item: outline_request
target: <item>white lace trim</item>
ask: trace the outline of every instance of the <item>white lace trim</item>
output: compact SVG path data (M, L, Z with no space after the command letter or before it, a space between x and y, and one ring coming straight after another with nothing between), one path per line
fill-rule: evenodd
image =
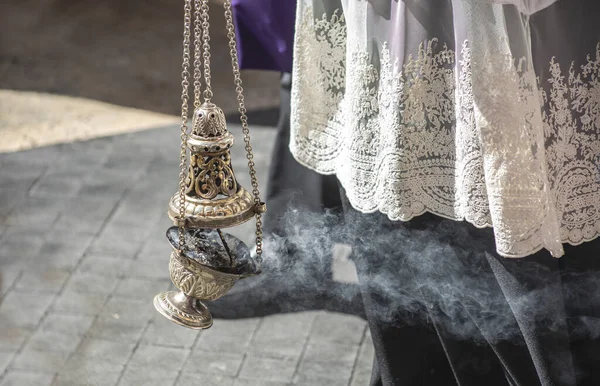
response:
M534 73L502 55L490 53L484 68L472 71L470 47L465 42L459 55L435 39L424 43L414 57L409 57L400 68L384 44L376 67L369 54L347 41L344 18L338 12L315 19L309 7L297 24L292 102L292 136L290 148L299 162L323 174L336 174L345 189L353 206L363 212L382 211L391 219L405 221L427 212L455 220L466 220L478 227L494 227L498 252L507 257L525 257L545 247L560 255L560 241L578 245L600 235L600 43L594 59L589 56L579 71L573 64L566 75L554 59L550 64L549 79L536 83ZM474 82L489 91L484 96L473 91ZM559 246L552 247L554 237Z

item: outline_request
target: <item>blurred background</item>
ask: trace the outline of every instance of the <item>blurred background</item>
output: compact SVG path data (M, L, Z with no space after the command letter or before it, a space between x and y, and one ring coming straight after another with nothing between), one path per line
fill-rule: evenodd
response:
M2 1L0 16L0 81L3 89L38 92L77 97L174 116L180 115L180 82L182 27L183 9L180 1L139 0L125 1L58 0L40 1L9 1ZM218 6L223 1L215 1L217 6L211 7L212 74L215 91L214 101L235 121L237 109L222 7ZM254 124L276 125L279 97L279 74L265 71L246 71L243 78L247 106ZM69 126L68 136L58 124L51 132L41 132L38 126L36 135L47 137L37 141L51 141L50 137L83 139L83 134L73 132L76 128ZM2 96L3 115L20 108L6 103ZM102 136L104 129L100 127L84 136ZM78 112L64 110L65 119ZM24 132L21 148L28 146ZM10 140L19 141L16 133ZM13 142L12 149L18 148Z
M154 294L169 288L168 267L169 246L163 234L170 224L165 212L168 200L177 188L181 79L182 1L136 0L121 1L59 0L5 0L0 3L0 385L268 385L367 385L373 352L365 322L357 317L322 311L315 311L232 320L217 320L210 330L198 332L175 326L155 312L151 302ZM246 70L242 74L259 179L264 193L278 116L280 73ZM242 186L250 186L237 113L237 106L221 5L210 7L213 101L224 110L238 144L233 151L233 164ZM252 242L253 224L249 223L230 231L248 243Z

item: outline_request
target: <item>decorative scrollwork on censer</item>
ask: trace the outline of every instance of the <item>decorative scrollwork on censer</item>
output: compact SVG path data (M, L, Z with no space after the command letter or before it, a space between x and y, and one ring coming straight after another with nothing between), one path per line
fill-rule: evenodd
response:
M238 189L238 185L231 165L231 157L228 151L219 155L213 156L192 155L189 169L189 173L187 181L187 194L191 196L195 196L206 199L212 199L219 195L230 196L236 193Z
M233 287L236 279L226 274L204 268L198 264L195 264L186 258L180 258L173 252L170 261L169 268L171 279L177 288L187 295L197 299L208 300L216 300L222 296Z
M191 197L188 192L185 204L185 215L188 222L191 226L206 228L219 228L231 226L242 223L253 216L255 206L252 194L239 185L236 193L230 196L223 198L211 200L206 200L199 197ZM169 216L175 221L179 212L179 195L175 194L171 199L169 206Z

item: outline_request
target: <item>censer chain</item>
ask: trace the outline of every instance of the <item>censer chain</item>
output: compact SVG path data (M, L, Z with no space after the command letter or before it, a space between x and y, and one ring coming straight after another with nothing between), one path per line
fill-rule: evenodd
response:
M183 44L182 81L182 91L181 98L182 102L181 109L181 134L179 186L179 217L178 221L179 235L179 253L182 254L185 245L184 240L185 204L185 198L187 162L187 151L186 146L188 134L188 129L187 124L188 120L189 82L190 49L191 25L191 0L185 0L184 7L184 21Z
M202 75L201 71L202 61L202 51L201 44L203 23L203 19L201 15L201 0L194 0L194 60L193 64L194 68L194 107L198 109L201 105L201 79Z
M209 31L210 27L209 20L209 7L208 0L202 0L202 19L203 37L202 35L203 47L204 70L205 86L206 86L203 94L205 103L210 103L213 95L211 84L210 57L210 38Z
M247 153L249 172L253 189L253 193L256 209L260 208L264 210L265 206L260 199L260 195L250 139L248 120L246 113L241 76L239 67L232 10L231 4L231 0L225 0L224 4L227 34L229 41L230 53L233 73L239 107L238 109L242 126L242 130L244 135L245 149ZM256 210L256 252L258 263L262 262L262 210Z

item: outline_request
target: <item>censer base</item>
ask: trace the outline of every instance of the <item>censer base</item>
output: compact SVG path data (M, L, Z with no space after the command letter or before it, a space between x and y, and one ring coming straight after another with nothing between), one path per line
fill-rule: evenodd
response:
M175 323L188 328L195 329L207 329L211 327L213 323L212 315L204 304L200 301L186 295L183 292L171 291L159 293L154 299L154 307L164 316Z

